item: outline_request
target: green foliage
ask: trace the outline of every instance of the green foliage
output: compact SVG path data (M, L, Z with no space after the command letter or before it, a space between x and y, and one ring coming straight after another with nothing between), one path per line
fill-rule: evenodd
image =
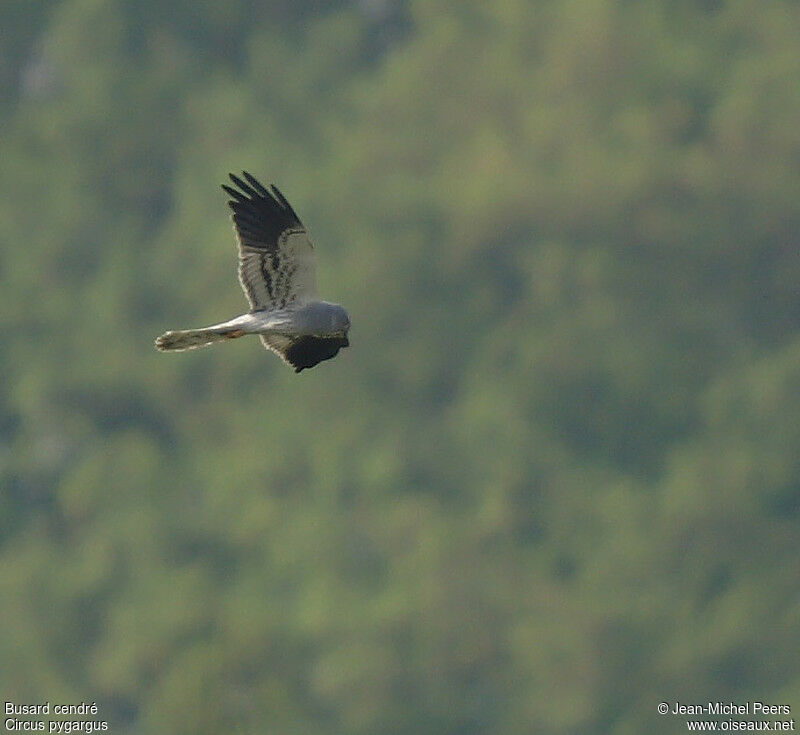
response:
M786 0L716 2L589 0L286 2L219 2L64 0L58 3L8 2L2 9L0 140L0 360L0 688L6 701L97 701L114 732L395 734L675 732L676 720L656 715L657 702L725 700L799 704L800 610L797 599L800 492L800 346L798 301L800 208L800 9ZM352 346L333 361L296 377L253 340L175 356L157 354L151 339L165 328L202 325L241 311L231 231L217 182L244 167L284 189L319 243L321 294L348 306L353 319Z

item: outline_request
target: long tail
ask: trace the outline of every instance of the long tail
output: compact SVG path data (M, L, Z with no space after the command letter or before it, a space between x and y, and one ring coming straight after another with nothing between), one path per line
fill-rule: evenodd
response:
M155 345L158 350L165 351L180 351L202 347L217 342L242 337L247 333L239 328L213 326L200 329L169 331L156 338Z

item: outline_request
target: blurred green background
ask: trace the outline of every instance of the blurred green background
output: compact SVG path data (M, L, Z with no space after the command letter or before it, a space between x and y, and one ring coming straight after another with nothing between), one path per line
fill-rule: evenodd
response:
M96 701L114 733L397 735L680 732L685 723L655 714L657 702L761 701L800 707L800 6L792 0L444 0L59 0L3 0L0 20L0 697L19 703ZM220 182L243 167L282 188L318 243L320 294L350 309L352 347L298 377L253 339L178 355L157 354L151 340L164 329L205 325L240 313L246 304L235 278L235 244Z

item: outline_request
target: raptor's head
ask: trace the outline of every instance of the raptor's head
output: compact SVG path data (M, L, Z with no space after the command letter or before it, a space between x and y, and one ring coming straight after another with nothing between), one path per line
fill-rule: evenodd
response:
M330 324L331 332L337 336L341 337L342 341L341 346L345 347L349 346L348 333L351 326L350 318L346 310L339 305L333 304L330 311Z

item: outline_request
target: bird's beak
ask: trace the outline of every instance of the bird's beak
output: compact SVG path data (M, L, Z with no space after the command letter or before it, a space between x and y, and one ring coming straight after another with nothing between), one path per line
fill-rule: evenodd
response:
M346 335L343 337L343 341L342 346L345 347L349 347L350 343L349 344L349 339L347 335Z

